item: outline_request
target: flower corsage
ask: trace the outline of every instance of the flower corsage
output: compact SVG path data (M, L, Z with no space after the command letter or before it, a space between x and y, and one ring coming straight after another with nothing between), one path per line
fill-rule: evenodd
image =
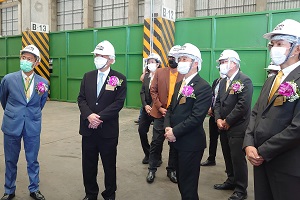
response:
M118 86L122 86L121 85L123 81L124 80L117 78L119 77L114 76L110 76L107 78L109 78L107 82L109 83L107 84L114 87Z
M295 82L293 81L289 81L291 82L285 82L280 84L278 91L278 94L283 96L284 97L290 102L292 102L298 99L299 99L300 93L299 88Z
M187 97L193 98L196 99L196 97L194 93L193 94L194 90L193 87L188 85L187 85L183 87L181 93L182 96Z
M238 94L242 92L243 88L245 87L243 83L239 80L236 80L232 82L231 86L231 90L232 90L234 94Z
M37 90L38 95L40 95L40 96L44 94L44 93L48 91L48 85L43 82L38 82L35 88L36 92Z

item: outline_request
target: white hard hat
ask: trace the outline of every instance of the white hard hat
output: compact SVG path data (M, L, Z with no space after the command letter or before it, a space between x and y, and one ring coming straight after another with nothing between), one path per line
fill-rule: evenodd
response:
M175 57L175 55L179 50L181 47L180 45L176 45L172 47L169 52L168 55L169 56Z
M263 35L263 37L269 40L275 35L289 35L297 37L300 37L300 23L294 20L290 19L286 19L275 27L272 32L267 33Z
M220 60L225 60L230 58L234 58L235 59L239 62L241 61L239 56L237 52L233 50L227 49L228 50L224 50L220 55L220 56L216 61L216 62L220 62Z
M109 41L105 40L101 42L100 42L91 53L96 54L105 55L112 56L113 59L115 56L115 50L113 46Z
M264 69L268 70L272 70L277 71L281 70L280 66L272 64L271 64L266 68Z
M146 59L147 63L149 59L154 59L159 63L161 63L161 58L158 54L154 53L153 53L149 54L149 55Z
M196 60L196 61L200 63L202 62L201 53L199 49L194 45L189 43L187 43L182 46L181 47L177 52L176 54L175 52L176 57L185 56L191 57L191 58Z
M37 57L37 61L40 62L41 58L40 56L40 52L38 48L34 45L29 45L24 48L25 49L20 50L20 54L24 53L25 52L31 53L32 54L36 56Z

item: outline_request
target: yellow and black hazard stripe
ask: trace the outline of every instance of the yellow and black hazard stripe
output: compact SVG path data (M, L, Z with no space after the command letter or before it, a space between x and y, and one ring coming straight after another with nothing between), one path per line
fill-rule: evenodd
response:
M172 46L174 46L175 30L175 26L174 22L160 17L154 19L153 28L153 47L152 52L156 53L161 56L162 62L162 67L166 67L168 62L168 58L167 57L168 53ZM145 19L144 22L144 27L143 48L143 58L147 58L151 51L150 40L150 19Z
M32 44L36 46L39 50L40 51L41 59L39 66L35 67L35 72L46 79L50 82L49 60L49 37L47 33L37 32L29 31L25 31L23 32L22 33L22 49L28 45Z

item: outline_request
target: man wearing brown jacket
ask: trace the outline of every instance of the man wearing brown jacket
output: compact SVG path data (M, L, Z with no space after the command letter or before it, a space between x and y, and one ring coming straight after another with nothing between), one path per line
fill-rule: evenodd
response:
M149 171L146 179L148 183L153 183L155 176L155 172L157 171L157 167L161 158L161 154L164 140L165 140L164 133L164 118L167 111L167 108L170 104L172 96L174 92L175 83L179 82L183 79L183 75L179 74L177 71L177 64L174 55L178 50L180 46L173 46L168 55L168 67L159 69L158 68L155 74L150 87L150 92L152 97L153 105L151 110L150 115L154 117L153 131L153 135L152 140L150 147L149 164ZM177 183L176 173L174 163L173 149L170 147L169 153L169 157L167 171L167 175L173 183Z

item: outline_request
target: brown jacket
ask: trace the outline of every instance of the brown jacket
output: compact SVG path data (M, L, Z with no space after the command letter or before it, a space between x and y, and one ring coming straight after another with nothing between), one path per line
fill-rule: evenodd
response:
M166 109L167 109L167 104L169 91L170 73L170 69L171 68L168 67L164 68L160 68L156 70L155 74L150 87L150 92L152 99L153 105L150 114L152 116L155 118L161 118L162 114L159 112L159 108L162 107ZM184 75L178 73L176 83L181 81L182 80L183 80Z

